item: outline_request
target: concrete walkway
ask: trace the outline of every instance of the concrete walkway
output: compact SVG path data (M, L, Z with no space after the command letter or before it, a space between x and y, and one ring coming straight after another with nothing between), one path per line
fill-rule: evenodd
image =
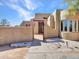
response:
M52 45L51 47L45 46L39 46L35 47L31 47L28 54L26 54L28 55L23 58L26 59L79 59L79 50L78 52L68 48L62 48L56 49L58 48L52 48Z
M55 41L51 39L50 40L47 40L47 43L41 42L41 46L33 46L30 48L28 53L27 56L24 56L24 59L79 59L79 48L77 47L75 48L75 44L79 44L79 42L74 42L74 41L72 42L72 41L68 41L68 44L60 40L59 42L56 38L52 38L58 41ZM72 44L72 43L75 43L75 44ZM76 46L79 46L79 45L76 45ZM70 45L71 43L72 45ZM68 45L68 46L67 46ZM72 46L73 45L73 46Z

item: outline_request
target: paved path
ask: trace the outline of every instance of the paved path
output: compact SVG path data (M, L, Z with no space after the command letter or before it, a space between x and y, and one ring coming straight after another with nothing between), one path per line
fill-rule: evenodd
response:
M74 51L71 49L65 48L55 49L45 46L40 46L36 47L31 47L28 54L26 54L28 55L23 58L25 59L79 59L79 53Z
M29 49L29 53L27 54L28 55L23 58L26 59L79 59L79 50L76 51L72 49L66 48L60 48L56 49L58 48L54 48L51 46L35 46L37 47L32 47Z
M32 54L31 52L30 56L29 56L25 59L79 59L79 55L72 54L68 55L70 54L66 55L68 54L56 53L39 53L33 54L35 53Z
M59 42L56 38L55 40L47 40L47 43L39 42L41 43L41 47L40 45L38 46L33 46L30 48L28 53L27 56L24 56L24 59L79 59L79 42L70 41L69 40L67 44L67 42L62 42L60 39ZM35 45L36 45L36 44L35 43ZM76 48L75 49L75 47L76 47Z

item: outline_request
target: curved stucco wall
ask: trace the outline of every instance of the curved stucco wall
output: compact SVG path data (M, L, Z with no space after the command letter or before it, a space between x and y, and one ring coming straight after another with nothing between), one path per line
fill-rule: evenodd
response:
M58 37L58 34L59 30L58 32L59 28L58 29L59 25L60 27L58 19L60 18L56 16L59 16L59 13L55 13L55 14L50 15L47 20L46 20L44 24L45 24L44 27L44 32L45 30L44 34L44 38L45 38Z
M61 36L63 39L70 40L79 40L79 32L61 32Z

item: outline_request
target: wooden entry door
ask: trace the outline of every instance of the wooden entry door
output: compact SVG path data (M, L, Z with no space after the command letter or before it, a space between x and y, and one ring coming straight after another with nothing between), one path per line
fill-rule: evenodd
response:
M44 34L44 22L42 21L40 22L38 22L38 28L39 34Z

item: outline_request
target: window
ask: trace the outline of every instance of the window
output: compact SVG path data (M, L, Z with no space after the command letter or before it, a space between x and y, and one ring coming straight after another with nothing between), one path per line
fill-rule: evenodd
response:
M68 21L66 20L65 19L63 25L64 27L64 31L67 31L67 25Z
M26 26L30 26L30 24L26 24Z
M68 20L64 20L62 21L61 22L61 31L72 32L78 32L79 31L79 21L76 21L70 20L72 21ZM76 23L78 22L78 24ZM78 31L77 30L78 27Z
M70 21L70 26L69 31L72 32L72 21Z
M75 22L74 25L74 30L76 33L76 26L77 28L76 23L76 21L73 22Z
M78 22L78 33L79 31L79 20Z
M61 21L61 31L63 31L63 21Z

